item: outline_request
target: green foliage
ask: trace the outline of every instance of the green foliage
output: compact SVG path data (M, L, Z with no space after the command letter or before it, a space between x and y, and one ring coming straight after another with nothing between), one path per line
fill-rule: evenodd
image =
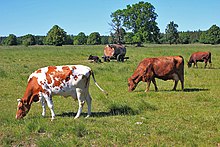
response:
M165 30L166 36L166 38L170 45L171 44L175 44L173 43L177 44L178 40L179 37L177 27L178 29L178 25L173 22L175 21L171 21L167 26Z
M44 45L44 40L45 36L35 36L35 40L37 45Z
M219 44L220 42L220 28L216 25L212 25L214 26L211 26L207 32L207 37L209 41L210 44Z
M220 42L220 28L216 25L211 26L207 31L202 32L201 36L200 37L200 42L206 44L219 44Z
M109 44L109 36L101 36L101 44L105 45L108 44Z
M66 35L65 45L73 45L73 37L74 39L73 35Z
M76 36L74 38L73 44L76 45L85 45L87 42L87 35L86 37L85 33L81 32Z
M64 44L65 44L66 38L66 32L61 28L57 25L54 25L49 31L47 34L46 39L46 44L50 45L61 46Z
M6 45L12 46L13 45L17 45L17 39L15 35L14 34L10 34L4 41L3 44Z
M134 36L135 35L131 32L127 32L124 38L126 44L134 44L133 38Z
M35 38L33 35L29 34L28 34L22 37L22 44L26 46L33 45L37 44L36 43Z
M97 45L101 44L101 38L99 33L98 32L94 32L92 33L88 36L87 43L87 44L92 45Z
M185 32L181 32L180 34L179 32L179 42L182 44L189 44L190 42L190 37L189 33Z
M112 23L115 29L114 29L117 35L118 33L116 31L123 27L122 26L126 28L126 30L132 30L132 31L134 34L134 42L139 43L137 44L152 42L158 42L159 40L159 29L156 22L157 14L156 14L154 6L147 2L140 1L139 3L131 5L127 5L127 8L122 10L118 10L111 14L112 19Z

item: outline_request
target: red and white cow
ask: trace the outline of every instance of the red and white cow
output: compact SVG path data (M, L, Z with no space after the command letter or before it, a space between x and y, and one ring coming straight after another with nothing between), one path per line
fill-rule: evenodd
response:
M22 99L18 99L18 108L16 114L17 119L23 118L29 111L33 102L37 102L40 101L43 109L42 116L45 116L46 112L45 100L51 112L52 120L55 118L54 108L52 98L53 95L60 95L66 97L71 95L74 99L78 99L79 106L78 111L75 118L79 117L82 111L84 103L87 102L88 108L88 113L87 117L91 116L91 97L89 93L89 88L90 76L92 75L94 81L96 86L103 92L107 94L97 83L95 80L93 72L89 67L81 65L67 65L63 66L52 66L41 68L36 71L29 76L28 83L26 90Z

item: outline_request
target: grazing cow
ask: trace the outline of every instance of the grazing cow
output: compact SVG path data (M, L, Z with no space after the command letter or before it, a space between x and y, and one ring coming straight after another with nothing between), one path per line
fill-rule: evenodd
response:
M22 99L18 99L18 108L16 114L17 119L23 118L29 111L33 102L37 102L40 101L43 109L42 116L45 116L46 112L46 108L45 104L45 100L51 112L52 120L55 118L54 108L52 98L53 95L60 95L66 97L71 95L74 99L78 99L79 108L75 118L78 118L81 114L84 103L86 102L88 106L88 113L87 117L91 116L91 97L89 93L89 88L90 78L91 74L96 86L102 91L107 94L97 83L94 76L93 71L89 67L81 65L67 65L63 66L52 66L41 68L36 71L29 76L28 83L26 90Z
M98 56L96 56L90 55L88 59L89 60L91 60L97 63L99 62L102 63L101 58L100 60Z
M196 52L192 54L188 62L188 65L189 69L192 65L193 62L194 64L195 65L193 66L198 67L197 62L205 62L205 64L204 68L206 68L207 64L208 61L210 65L211 68L211 52Z
M140 81L145 82L147 82L147 86L145 92L149 91L149 89L151 81L152 81L155 87L155 91L159 90L158 89L156 85L155 77L163 80L174 80L175 82L173 89L174 90L176 90L177 84L180 79L182 90L184 89L184 60L182 56L172 56L168 57L148 58L146 58L140 62L136 70L135 70L133 75L129 78L128 79L128 91L133 91L136 87Z

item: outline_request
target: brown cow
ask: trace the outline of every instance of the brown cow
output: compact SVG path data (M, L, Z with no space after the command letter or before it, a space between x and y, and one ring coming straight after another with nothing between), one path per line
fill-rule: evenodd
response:
M196 52L192 54L188 62L188 65L189 69L192 65L193 62L194 64L195 65L193 66L198 67L197 62L205 62L205 64L204 68L206 68L207 64L208 61L210 65L211 68L211 52Z
M177 84L180 79L182 90L184 89L184 60L182 56L172 56L168 57L148 58L146 58L140 62L136 70L135 70L133 75L129 78L128 79L128 91L133 91L136 87L140 81L145 82L147 82L147 86L145 92L149 91L149 89L151 81L152 81L155 87L155 91L159 90L158 89L156 85L155 77L163 80L174 80L175 82L173 89L174 90L176 90Z

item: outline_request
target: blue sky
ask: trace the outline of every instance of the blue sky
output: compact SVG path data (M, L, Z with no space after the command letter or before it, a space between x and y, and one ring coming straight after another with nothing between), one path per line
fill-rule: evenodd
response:
M69 0L2 0L0 3L0 9L1 15L0 20L0 36L7 36L10 34L15 34L16 36L20 36L28 34L39 35L46 35L53 25L58 25L62 28L69 34L77 35L79 32L83 32L87 35L93 32L98 32L102 35L109 35L110 27L108 24L111 20L111 13L119 9L124 9L128 5L134 4L139 2L139 0ZM220 0L148 0L147 2L151 3L155 7L155 11L158 15L157 22L161 32L165 32L166 25L171 21L173 21L179 25L178 30L183 31L206 30L216 23L220 28Z

